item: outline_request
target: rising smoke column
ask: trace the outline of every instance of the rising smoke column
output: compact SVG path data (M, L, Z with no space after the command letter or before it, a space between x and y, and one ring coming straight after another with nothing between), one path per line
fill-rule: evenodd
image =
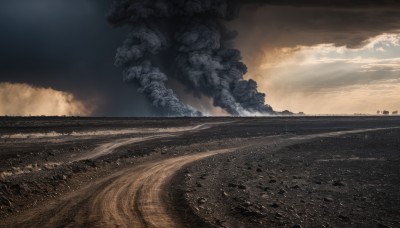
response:
M140 87L139 91L146 94L153 104L167 114L180 116L185 115L196 116L201 114L181 102L173 91L167 88L165 84L169 77L174 77L195 94L205 95L214 99L214 105L222 108L233 115L243 115L255 113L273 113L272 108L265 104L265 94L257 92L257 83L252 80L244 80L243 77L247 70L246 66L241 62L241 56L238 50L231 48L231 42L235 34L226 30L221 21L231 19L235 6L225 0L115 0L108 20L115 25L130 25L132 29L123 46L117 50L116 65L124 68L124 78L126 82L135 81ZM171 69L171 66L163 66L161 58L174 59L172 69L167 73L163 73L161 69Z

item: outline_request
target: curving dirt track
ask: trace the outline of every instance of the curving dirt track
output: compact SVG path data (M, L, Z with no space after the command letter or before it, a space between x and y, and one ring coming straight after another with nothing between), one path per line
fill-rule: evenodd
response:
M133 168L123 170L82 189L59 201L41 209L19 216L11 221L6 221L5 225L16 227L128 227L175 227L179 226L174 218L165 209L163 205L163 186L168 182L172 175L184 166L190 163L219 153L223 153L235 150L233 149L224 149L167 159L156 162L152 162Z
M177 136L186 132L194 132L204 130L216 125L220 125L224 124L233 123L232 121L228 122L224 122L206 123L197 125L192 127L184 128L179 128L168 130L164 133L158 133L154 135L144 137L140 137L120 139L108 143L102 144L93 150L80 156L75 157L70 161L76 161L88 159L94 159L99 157L104 156L113 152L117 149L123 146L130 145L136 143L143 142L148 140L164 138Z
M226 149L210 151L149 162L132 168L128 168L117 172L105 178L99 180L85 187L62 198L58 201L41 208L36 209L32 211L28 211L3 222L5 227L180 227L179 218L174 217L174 214L166 210L165 201L165 186L176 172L191 163L213 155L235 151L241 148ZM380 129L368 129L366 130L344 131L338 132L291 137L275 137L275 139L268 140L262 139L260 143L274 144L280 146L284 146L321 137L335 136L374 130Z

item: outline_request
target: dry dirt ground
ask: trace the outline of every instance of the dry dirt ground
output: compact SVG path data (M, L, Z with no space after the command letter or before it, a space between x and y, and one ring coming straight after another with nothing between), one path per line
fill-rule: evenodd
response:
M0 118L0 227L339 227L400 227L400 192L400 117L271 117L264 118L124 118Z

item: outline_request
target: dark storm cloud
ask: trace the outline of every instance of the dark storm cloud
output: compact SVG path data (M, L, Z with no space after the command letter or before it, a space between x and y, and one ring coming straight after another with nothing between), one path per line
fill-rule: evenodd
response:
M236 2L243 4L241 5L249 4L272 5L298 6L305 7L305 6L310 7L337 7L341 8L346 7L364 8L377 7L384 7L388 8L391 7L400 6L400 2L397 0L350 0L352 1L346 0L246 0L236 0Z
M377 1L365 1L365 5L359 1L348 3L341 1L287 1L278 3L277 1L266 1L270 4L254 5L243 5L241 9L239 19L232 22L230 26L238 31L239 35L236 43L243 51L246 62L253 62L259 60L259 56L263 55L263 51L267 51L274 48L287 47L295 47L299 45L311 46L324 43L331 43L337 46L346 46L350 48L358 48L364 45L364 42L370 38L385 33L396 33L400 32L400 6L398 1L387 1L383 2ZM345 7L350 4L353 7Z
M138 115L142 116L153 115L158 113L148 102L146 98L135 93L135 86L123 84L120 75L120 70L113 66L115 50L124 39L126 30L115 31L106 21L106 16L110 6L110 0L23 0L19 1L9 0L2 0L0 6L0 82L16 82L53 88L57 90L73 92L79 99L96 104L98 108L93 115L121 116Z

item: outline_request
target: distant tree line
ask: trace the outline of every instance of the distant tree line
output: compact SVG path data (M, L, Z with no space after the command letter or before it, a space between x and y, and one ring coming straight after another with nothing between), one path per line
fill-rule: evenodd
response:
M377 112L378 115L382 114L383 115L390 115L390 112L386 110L380 111L379 109ZM392 115L398 115L398 111L396 111L398 110L394 111L393 110Z

